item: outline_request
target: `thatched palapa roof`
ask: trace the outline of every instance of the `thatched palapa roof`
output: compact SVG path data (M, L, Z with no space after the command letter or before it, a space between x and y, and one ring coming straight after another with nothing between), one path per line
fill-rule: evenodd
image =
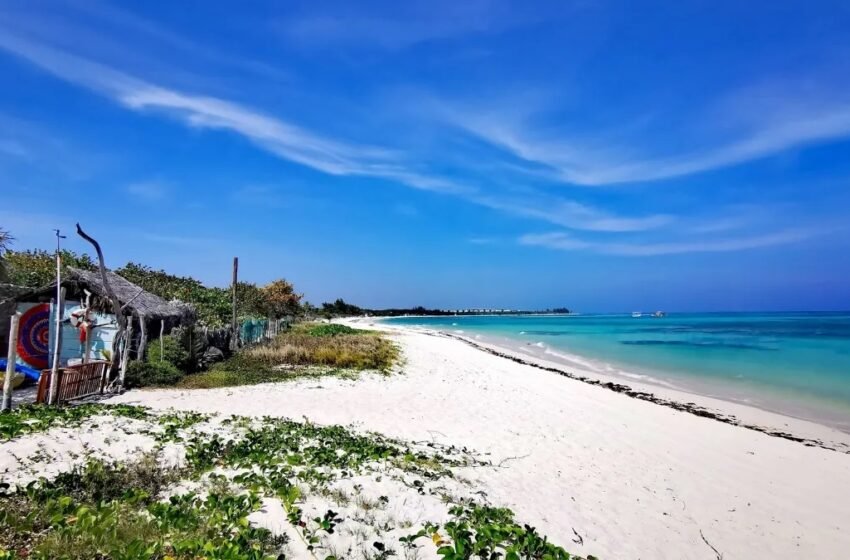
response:
M168 302L162 298L143 289L115 273L108 270L106 274L110 286L121 304L126 306L126 311L138 316L143 316L150 319L176 319L182 322L194 319L194 311L190 305L180 302ZM98 306L111 313L111 305L108 300L108 293L99 272L95 271L87 271L68 267L65 281L77 284L81 288L90 292L101 301Z

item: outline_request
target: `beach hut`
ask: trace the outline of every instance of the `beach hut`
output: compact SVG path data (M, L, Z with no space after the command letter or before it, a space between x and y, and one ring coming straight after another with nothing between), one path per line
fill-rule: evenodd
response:
M61 325L63 344L59 359L62 364L87 359L109 359L117 326L112 304L99 272L83 270L69 267L63 277L62 286L66 293ZM177 326L194 324L196 316L192 306L181 302L169 302L145 290L113 272L106 272L108 281L121 305L121 312L128 319L129 359L135 359L143 356L148 341L169 332ZM51 361L55 322L54 307L51 303L55 298L56 288L55 284L24 291L17 290L14 296L0 302L0 323L7 325L14 311L22 313L18 338L19 360L35 369L44 369ZM6 339L0 347L0 357L8 351Z

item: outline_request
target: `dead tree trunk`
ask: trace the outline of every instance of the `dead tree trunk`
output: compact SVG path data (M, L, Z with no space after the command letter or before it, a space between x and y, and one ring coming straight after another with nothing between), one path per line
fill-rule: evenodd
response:
M110 366L110 378L114 378L118 372L122 361L122 344L127 326L127 319L123 312L122 307L108 280L104 257L99 243L93 238L84 232L79 223L76 223L77 234L94 246L98 259L100 276L112 305L118 328L116 335L113 341L112 362ZM124 349L130 346L124 345Z

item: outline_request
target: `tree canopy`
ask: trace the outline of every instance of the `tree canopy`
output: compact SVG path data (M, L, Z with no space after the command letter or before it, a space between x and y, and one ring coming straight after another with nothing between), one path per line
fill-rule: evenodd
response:
M293 285L284 279L279 279L273 281L260 289L260 293L262 294L261 303L266 315L273 318L280 318L289 315L294 315L298 313L300 309L300 303L303 296L295 293Z
M140 263L130 262L113 272L146 290L167 300L178 300L195 306L200 322L210 326L229 324L232 314L232 293L230 287L209 287L193 277L175 275ZM237 282L237 314L240 318L279 317L303 314L301 305L302 295L296 293L293 284L284 279L278 279L262 287L246 282ZM14 251L8 248L13 239L9 232L0 228L0 280L28 288L39 288L53 283L55 279L55 253L42 250ZM92 271L98 270L95 260L87 254L78 254L69 250L61 250L62 268L72 267Z
M8 272L5 257L13 240L13 238L9 232L1 228L0 229L0 282L4 282L8 281Z
M37 288L48 285L55 281L56 270L55 253L42 250L30 250L20 251L6 250L3 259L5 263L7 282L17 285L32 288ZM60 250L63 273L68 266L76 268L93 271L97 268L94 260L87 254L78 254L69 250Z

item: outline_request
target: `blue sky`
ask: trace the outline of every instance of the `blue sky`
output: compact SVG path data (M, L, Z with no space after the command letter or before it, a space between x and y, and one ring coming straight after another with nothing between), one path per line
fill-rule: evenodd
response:
M52 247L52 227L70 231L77 220L103 240L111 265L134 260L225 286L231 257L239 254L243 278L261 283L285 275L315 303L341 296L365 306L427 306L568 307L589 311L646 309L693 310L849 309L850 303L850 6L845 2L501 2L140 2L5 0L0 6L0 222L17 237L17 247ZM68 246L86 248L71 235Z

